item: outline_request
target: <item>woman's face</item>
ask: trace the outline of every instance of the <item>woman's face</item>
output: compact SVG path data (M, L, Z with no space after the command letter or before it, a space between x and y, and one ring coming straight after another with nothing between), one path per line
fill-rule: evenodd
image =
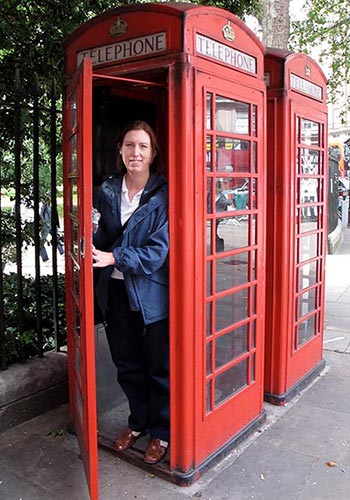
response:
M128 173L140 175L149 173L150 165L153 161L154 155L149 134L143 130L131 130L125 134L120 150L123 161Z

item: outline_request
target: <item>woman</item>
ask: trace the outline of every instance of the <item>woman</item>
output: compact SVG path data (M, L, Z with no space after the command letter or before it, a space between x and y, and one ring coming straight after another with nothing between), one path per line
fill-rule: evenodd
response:
M106 332L113 361L118 370L118 380L129 401L130 413L127 429L115 440L115 448L123 452L133 445L140 436L149 433L151 438L144 457L144 462L154 464L160 461L166 454L170 436L169 393L169 340L168 317L169 304L168 291L168 252L169 248L168 227L168 192L167 181L160 173L157 139L151 127L143 121L136 121L127 127L122 134L118 148L117 175L109 178L102 184L97 205L100 216L98 227L94 235L93 258L95 268L103 268L96 289L96 295L100 308L106 311Z

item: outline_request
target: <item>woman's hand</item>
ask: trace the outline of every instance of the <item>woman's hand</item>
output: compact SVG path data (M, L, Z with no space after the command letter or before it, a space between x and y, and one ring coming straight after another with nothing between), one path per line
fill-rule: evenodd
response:
M96 268L102 268L111 265L115 265L115 260L114 256L112 252L107 252L101 251L92 246L93 267Z

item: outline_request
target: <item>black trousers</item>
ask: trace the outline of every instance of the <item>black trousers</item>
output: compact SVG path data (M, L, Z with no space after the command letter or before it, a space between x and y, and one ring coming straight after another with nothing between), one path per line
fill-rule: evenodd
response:
M129 427L136 431L146 431L150 433L151 437L169 441L170 437L169 380L169 330L168 319L156 322L145 326L141 312L131 311L124 281L117 279L110 279L106 332L112 359L118 370L118 381L128 399L130 408Z

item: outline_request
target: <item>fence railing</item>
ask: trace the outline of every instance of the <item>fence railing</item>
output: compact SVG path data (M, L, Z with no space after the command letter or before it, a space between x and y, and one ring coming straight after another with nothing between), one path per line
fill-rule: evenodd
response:
M65 287L59 287L58 281L64 279L64 270L63 257L58 267L57 251L61 244L58 233L59 219L57 202L58 152L57 132L61 117L54 80L49 91L45 93L40 89L34 74L31 96L22 90L19 70L16 70L13 93L11 98L0 101L0 116L6 117L7 123L12 123L0 156L0 251L0 369L6 369L15 349L19 352L20 361L33 354L42 357L49 346L59 350L65 342L65 333L60 326L59 315L59 304L65 303L61 296ZM52 259L49 268L42 258L47 246L46 235L51 232ZM47 288L43 289L43 274L52 282L49 298ZM44 197L49 206L49 217L45 222L43 218ZM28 281L32 282L34 291L33 296L28 297ZM50 311L43 310L43 303L50 304ZM43 311L46 319L43 325ZM23 184L24 170L26 179Z

